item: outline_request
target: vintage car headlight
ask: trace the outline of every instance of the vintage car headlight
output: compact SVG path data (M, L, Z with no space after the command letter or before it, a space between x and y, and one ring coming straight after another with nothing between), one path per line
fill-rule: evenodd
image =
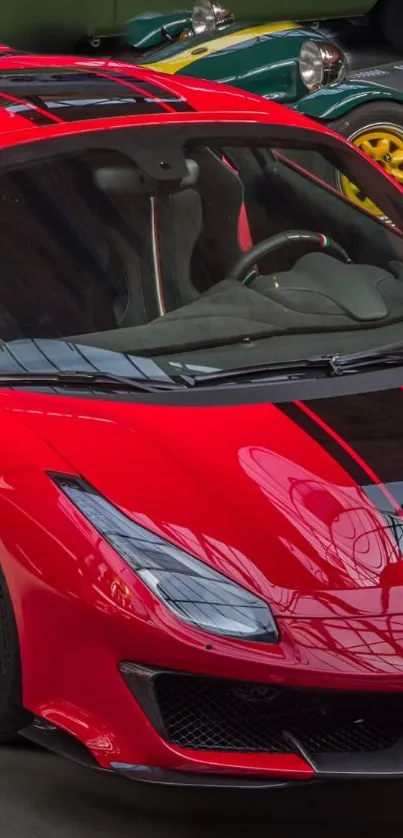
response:
M161 602L182 621L205 631L234 638L257 642L276 643L279 638L274 619L267 604L249 591L167 541L131 520L94 489L79 478L51 473L51 478L61 490Z
M330 84L342 81L346 72L347 63L344 53L335 45L330 42L307 40L302 45L300 53L299 64L301 78L304 84L310 92Z
M193 31L196 35L215 30L215 29L233 22L234 18L233 14L228 10L222 7L217 3L210 2L210 0L198 0L193 7L192 20Z

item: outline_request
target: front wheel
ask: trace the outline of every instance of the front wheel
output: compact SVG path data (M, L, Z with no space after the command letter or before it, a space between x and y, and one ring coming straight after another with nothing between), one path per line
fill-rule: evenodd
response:
M18 736L19 731L31 724L32 716L22 706L22 687L21 666L18 633L11 599L4 576L0 569L0 743L13 742Z
M373 103L359 107L344 117L329 123L330 128L344 137L384 168L386 172L396 180L399 184L403 185L403 104L392 102L387 104L383 103ZM381 216L382 212L359 190L357 186L344 175L335 173L336 185L349 200L377 216Z

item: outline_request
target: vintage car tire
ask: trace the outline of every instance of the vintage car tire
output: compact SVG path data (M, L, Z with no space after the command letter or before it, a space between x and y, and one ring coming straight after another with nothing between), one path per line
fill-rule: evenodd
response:
M376 7L375 14L383 33L390 44L399 52L403 54L403 4L402 0L379 0L379 7Z
M381 102L363 105L342 118L328 123L329 127L350 141L385 168L387 172L403 184L403 166L399 159L403 151L403 103L392 102L388 103ZM349 198L361 206L374 212L376 208L364 198L360 198L355 187L348 180L333 172L333 183Z

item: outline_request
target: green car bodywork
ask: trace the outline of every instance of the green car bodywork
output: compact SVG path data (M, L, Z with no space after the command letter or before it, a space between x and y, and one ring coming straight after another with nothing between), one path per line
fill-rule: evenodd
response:
M184 31L189 31L192 24L192 12L189 10L183 10L169 13L153 12L146 12L138 15L134 18L126 23L124 34L122 41L122 46L128 46L140 51L146 51L157 47L164 46L171 41L176 41Z
M330 123L348 115L349 113L370 103L377 104L403 103L403 61L402 64L390 64L359 71L351 74L344 82L312 93L304 97L295 105L295 109L310 117Z
M162 72L223 82L253 93L268 97L284 103L294 103L308 93L299 73L299 58L302 45L305 41L328 42L322 34L312 29L289 22L283 22L243 27L236 24L226 27L223 32L216 31L174 43L146 54L143 65Z

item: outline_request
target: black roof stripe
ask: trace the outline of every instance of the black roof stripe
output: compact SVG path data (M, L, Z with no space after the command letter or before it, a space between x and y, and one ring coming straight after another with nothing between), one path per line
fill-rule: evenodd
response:
M0 107L4 109L9 113L21 116L38 126L57 124L57 120L48 115L42 111L37 109L34 104L26 100L18 100L11 97L5 97L0 95Z
M180 100L174 104L174 110L177 112L193 112L196 110L185 100Z
M111 117L130 116L168 112L184 112L194 110L183 97L160 86L122 72L96 69L92 71L60 68L32 69L2 70L0 64L0 104L10 112L18 113L39 125L51 124L57 121L73 122L87 120L94 120Z
M143 80L129 76L125 78L115 74L115 78L111 73L50 69L46 71L28 70L12 72L4 72L0 67L0 95L18 99L20 103L25 103L27 107L25 112L20 108L21 113L32 121L37 120L37 124L46 124L46 115L40 123L37 108L48 113L50 122L57 120L69 122L99 119L113 117L163 113L165 111L190 110L183 98L170 93L163 88L149 84Z
M36 96L41 98L51 96L56 99L77 96L98 98L121 96L122 87L115 80L103 77L91 72L70 71L65 73L54 70L44 72L40 70L11 72L2 70L0 65L0 93L17 97L28 98Z
M42 102L50 114L66 122L73 122L126 116L163 113L163 108L156 102L149 102L134 96L92 98L86 97L71 97L63 99L48 98Z
M116 71L112 71L108 69L104 74L130 85L134 85L138 88L143 89L145 94L147 94L162 102L167 104L175 109L185 110L194 111L185 98L171 91L166 88L143 79L134 77L127 73Z

